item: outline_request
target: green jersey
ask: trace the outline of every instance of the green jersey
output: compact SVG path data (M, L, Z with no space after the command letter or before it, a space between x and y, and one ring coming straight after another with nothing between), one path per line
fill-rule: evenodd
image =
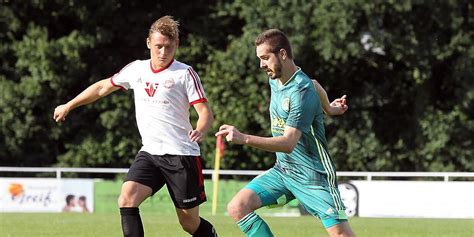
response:
M313 84L310 78L299 68L290 79L283 85L279 85L278 80L269 80L271 91L271 97L270 110L272 134L274 137L283 135L286 126L295 128L303 133L292 153L276 152L277 160L275 167L285 170L291 170L291 175L295 179L303 183L322 185L336 186L335 166L328 152L323 119L323 113L321 103Z

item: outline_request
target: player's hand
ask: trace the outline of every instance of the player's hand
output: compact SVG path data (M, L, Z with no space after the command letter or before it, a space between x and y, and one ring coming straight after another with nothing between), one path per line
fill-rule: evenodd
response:
M341 96L343 97L334 100L334 101L330 103L330 107L328 113L328 115L333 116L337 115L341 115L345 113L348 109L347 101L346 99L346 95Z
M218 132L214 135L216 136L220 136L221 135L225 136L227 142L231 142L237 144L245 144L245 135L243 134L234 127L235 126L227 125L225 124L220 127Z
M201 142L204 136L205 135L201 132L197 130L192 130L188 132L188 136L191 141L196 142Z
M68 114L70 109L69 108L66 104L62 104L64 105L60 105L55 108L53 118L56 122L60 122L65 121L65 119L67 115Z

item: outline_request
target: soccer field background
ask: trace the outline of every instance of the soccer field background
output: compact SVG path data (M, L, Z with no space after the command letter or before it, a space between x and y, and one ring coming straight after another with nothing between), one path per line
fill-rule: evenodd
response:
M37 213L33 214L25 213L0 213L0 236L4 237L57 236L85 237L98 236L121 236L120 217L118 211L114 213L96 213L92 214L72 213L54 213L43 214ZM350 223L357 235L363 237L434 237L474 237L474 220L418 219L391 219L369 218L351 218ZM325 230L317 219L309 216L301 217L264 217L269 224L276 236L306 237L311 236L326 236ZM143 213L142 217L146 236L190 236L182 231L174 214L159 214ZM244 236L228 216L223 215L211 216L206 215L203 217L213 222L221 237Z
M95 199L94 212L99 213L117 213L117 199L121 189L122 181L100 181L94 183L94 197ZM153 196L144 201L140 207L140 212L154 214L158 213L163 214L174 214L175 210L167 190L166 186L165 186ZM227 204L236 193L247 183L246 181L228 180L221 180L219 183L219 187L217 211L218 214L225 214ZM290 215L299 214L296 200L289 204L279 208L263 208L257 212L266 215ZM203 215L211 215L213 197L212 190L213 185L211 180L205 180L205 188L208 201L199 209Z
M117 212L117 200L121 189L122 181L100 181L94 183L94 196L95 200L94 211L98 213L113 213ZM149 213L153 214L157 213L174 214L175 210L167 190L166 186L165 186L151 197L145 200L141 205L141 213ZM245 181L227 180L221 180L219 183L218 208L217 212L223 214L225 211L227 202L231 199L234 194L238 192L246 183ZM205 188L208 201L203 205L201 205L201 213L206 214L211 214L212 200L212 184L211 180L205 180Z
M100 181L95 183L95 213L0 213L0 237L48 236L121 236L120 217L116 202L120 189L121 181ZM425 236L474 237L474 219L414 219L372 218L351 218L349 222L358 236L419 237ZM142 204L140 209L145 230L146 236L190 236L183 232L178 222L171 201L168 196L167 189L163 188L153 197L147 200ZM299 209L287 205L283 208L269 209L264 208L258 211L268 223L276 236L306 237L311 236L326 236L326 233L319 220L311 216L289 217L275 217L274 214L293 213ZM212 199L201 206L201 212L203 217L211 221L215 226L221 237L234 236L244 236L225 211L226 204L230 199L246 182L231 180L219 182L220 187L218 211L216 216L211 215ZM212 196L212 185L210 180L206 180L206 189L209 200Z

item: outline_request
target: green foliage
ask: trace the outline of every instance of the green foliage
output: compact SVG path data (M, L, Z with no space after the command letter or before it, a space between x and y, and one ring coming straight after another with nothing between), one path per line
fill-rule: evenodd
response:
M242 34L231 38L226 49L213 54L206 75L211 78L210 95L220 123L232 123L245 132L269 135L267 112L258 109L268 106L268 89L264 74L257 70L258 65L252 43L257 33L269 28L279 28L289 35L296 57L296 62L310 76L318 78L332 96L349 95L350 110L342 118L328 118L327 135L331 152L340 170L400 171L472 171L472 153L473 117L471 112L473 87L472 83L472 29L469 25L469 11L473 5L466 2L447 1L437 4L420 1L387 2L383 1L362 2L358 1L308 1L272 0L248 1L242 0L222 5L219 14L228 17L236 17L243 21ZM227 156L225 166L235 168L243 166L242 162L255 162L254 166L270 166L274 161L265 158L274 155L231 147L237 150ZM219 85L224 77L226 85ZM239 104L235 97L242 100ZM258 89L251 89L256 85Z
M474 56L472 18L473 5L468 1L443 1L435 3L428 1L306 1L276 0L199 1L195 4L184 1L161 2L151 1L136 2L115 0L103 2L92 1L38 0L27 3L0 0L0 57L0 161L2 165L29 166L48 166L127 167L140 147L140 140L135 123L132 93L117 92L93 104L73 110L64 124L57 125L51 118L55 106L68 101L93 82L111 76L132 60L148 58L145 40L149 25L161 15L170 14L181 22L181 42L176 58L193 66L200 75L216 119L208 136L201 146L207 167L211 168L215 145L214 132L224 123L235 125L240 131L263 136L270 136L268 108L270 93L265 73L259 70L253 42L258 33L269 28L278 28L287 33L292 44L296 62L308 75L319 80L332 99L343 94L348 94L350 109L344 116L326 119L330 152L340 170L396 171L473 171L473 146ZM270 167L274 162L274 154L243 146L229 145L221 168L262 169Z

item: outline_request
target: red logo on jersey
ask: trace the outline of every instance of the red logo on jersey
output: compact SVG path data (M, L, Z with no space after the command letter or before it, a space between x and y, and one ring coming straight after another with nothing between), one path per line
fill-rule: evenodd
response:
M157 83L152 83L146 82L146 86L145 90L149 96L149 97L153 97L157 89L159 84Z

